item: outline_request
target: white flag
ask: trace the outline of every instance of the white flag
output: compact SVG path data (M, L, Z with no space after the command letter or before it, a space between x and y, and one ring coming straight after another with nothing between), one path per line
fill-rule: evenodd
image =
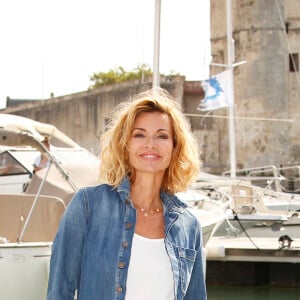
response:
M231 84L231 70L227 70L216 75L211 77L203 82L202 83L203 89L204 87L205 97L200 102L196 110L204 111L208 111L230 106L232 101L229 98L232 94L230 90L232 85Z

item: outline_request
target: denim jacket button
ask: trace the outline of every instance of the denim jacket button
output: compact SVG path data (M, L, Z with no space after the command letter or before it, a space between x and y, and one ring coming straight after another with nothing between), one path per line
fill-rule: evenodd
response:
M128 246L128 242L125 242L125 240L122 244L123 248L127 248Z
M126 229L131 229L132 228L132 224L130 223L126 223L125 225Z
M117 293L121 293L123 290L121 286L117 286L119 287L116 287L116 291Z
M118 265L119 268L123 269L125 266L125 262L119 262Z
M130 204L130 200L128 199L126 199L125 202L126 205L129 205Z

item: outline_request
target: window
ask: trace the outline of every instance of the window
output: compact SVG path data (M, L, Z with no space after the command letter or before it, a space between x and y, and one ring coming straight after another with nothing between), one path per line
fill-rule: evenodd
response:
M12 155L7 151L6 151L0 154L0 176L15 175L28 174L28 172Z
M298 53L291 53L293 54L289 54L289 68L290 72L298 72L299 70L299 57Z

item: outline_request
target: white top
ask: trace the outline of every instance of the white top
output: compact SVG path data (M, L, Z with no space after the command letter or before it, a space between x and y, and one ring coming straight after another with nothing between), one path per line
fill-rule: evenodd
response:
M125 300L135 300L139 299L148 300L174 300L174 282L170 259L165 248L164 239L154 239L146 238L136 234L134 234L132 245L126 288L126 293Z
M41 161L41 155L40 155L36 157L33 164L34 167L44 168L49 167L50 163L49 159L45 162L47 163L42 164Z

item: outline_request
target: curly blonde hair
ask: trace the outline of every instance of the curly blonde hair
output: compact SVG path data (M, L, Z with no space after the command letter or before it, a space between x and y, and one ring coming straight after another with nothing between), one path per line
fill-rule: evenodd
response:
M127 146L132 130L134 122L138 114L142 112L160 112L168 115L170 120L173 131L174 147L172 158L169 166L165 173L162 185L162 190L172 193L180 192L186 190L192 181L199 173L200 165L198 149L197 144L191 132L189 123L181 111L181 107L171 96L168 92L160 88L155 88L138 94L128 101L120 103L112 112L112 118L108 125L107 129L103 134L101 138L100 173L100 181L110 184L115 187L118 186L125 176L129 176L132 183L135 177L135 172L129 164L129 158Z

